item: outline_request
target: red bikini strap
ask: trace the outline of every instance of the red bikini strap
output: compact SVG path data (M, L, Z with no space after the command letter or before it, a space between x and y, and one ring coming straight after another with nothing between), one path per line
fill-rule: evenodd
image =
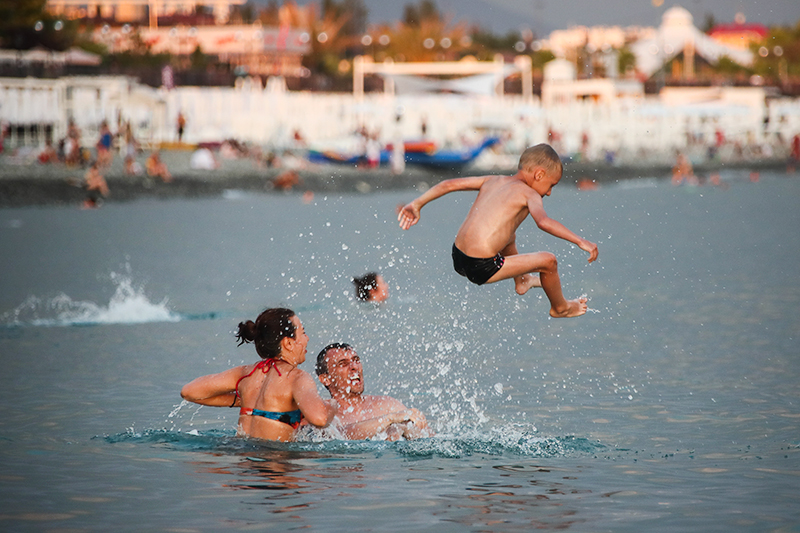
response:
M242 376L237 382L235 388L235 395L234 400L232 406L235 405L236 399L240 397L238 390L239 385L242 380L253 375L257 371L255 370L261 369L264 374L267 374L271 368L274 368L278 374L278 375L282 377L282 375L280 371L276 365L276 359L271 358L262 360L256 364L251 372L245 376Z

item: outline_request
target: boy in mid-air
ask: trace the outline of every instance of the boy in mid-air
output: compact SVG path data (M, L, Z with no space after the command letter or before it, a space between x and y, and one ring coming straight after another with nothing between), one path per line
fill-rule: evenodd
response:
M587 309L586 297L567 301L563 295L554 254L545 252L519 254L515 242L515 231L529 213L541 230L573 243L589 254L589 262L596 260L598 255L597 245L580 237L558 222L548 217L543 208L542 198L549 195L562 176L562 164L555 150L547 144L539 144L525 150L520 159L517 173L512 176L490 176L459 178L442 181L402 208L397 216L401 226L405 231L419 221L421 208L433 200L453 191L478 190L478 195L456 237L452 250L454 270L474 283L480 285L514 277L517 294L523 295L532 287L543 287L551 305L550 315L554 317L573 317L583 315Z

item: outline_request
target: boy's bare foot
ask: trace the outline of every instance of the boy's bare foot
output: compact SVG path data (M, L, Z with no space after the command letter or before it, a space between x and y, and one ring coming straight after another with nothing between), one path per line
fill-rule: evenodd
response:
M561 312L556 311L554 308L551 308L550 313L551 316L557 318L565 318L581 316L587 312L587 298L582 297L574 300L567 300L567 307Z
M520 295L524 295L530 288L541 287L541 283L539 274L526 274L514 278L515 282L515 288L516 292Z

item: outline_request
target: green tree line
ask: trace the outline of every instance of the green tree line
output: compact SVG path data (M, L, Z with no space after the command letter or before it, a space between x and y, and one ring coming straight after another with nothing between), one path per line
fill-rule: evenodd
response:
M355 55L370 55L375 60L416 61L458 60L468 56L481 60L489 60L499 53L509 55L528 54L532 59L536 71L554 56L550 53L531 46L536 37L530 32L510 32L504 35L497 35L477 25L452 21L452 17L441 12L434 0L421 0L404 4L402 19L367 27L368 12L363 0L320 0L304 13L291 1L270 0L266 5L257 6L251 2L235 8L230 21L238 23L250 23L258 20L266 26L278 26L282 10L290 15L293 27L307 27L310 35L311 52L304 57L304 65L315 75L348 77ZM153 55L141 41L129 51L109 56L102 45L91 40L94 20L61 20L46 11L46 0L0 0L0 45L5 48L24 49L40 46L54 50L64 50L74 45L104 56L106 64L152 66L170 62L179 68L205 69L215 62L198 48L189 57L177 58L167 54ZM781 84L800 78L800 21L794 26L774 26L762 42L753 44L754 63L747 67L739 65L728 58L723 58L713 67L719 79L744 79L754 75L760 76L764 83ZM619 51L621 73L634 66L635 58L626 47ZM715 23L710 17L705 24L710 28Z

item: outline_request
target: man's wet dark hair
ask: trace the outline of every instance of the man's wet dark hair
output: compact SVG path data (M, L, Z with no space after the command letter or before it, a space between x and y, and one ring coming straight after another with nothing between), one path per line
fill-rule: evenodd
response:
M377 288L378 285L377 278L379 274L376 272L370 272L362 276L353 278L352 282L354 283L357 298L362 301L369 301L371 291Z
M353 350L352 346L346 343L331 343L320 351L317 357L315 367L315 371L318 376L321 375L328 374L328 370L326 358L327 352L334 349Z

